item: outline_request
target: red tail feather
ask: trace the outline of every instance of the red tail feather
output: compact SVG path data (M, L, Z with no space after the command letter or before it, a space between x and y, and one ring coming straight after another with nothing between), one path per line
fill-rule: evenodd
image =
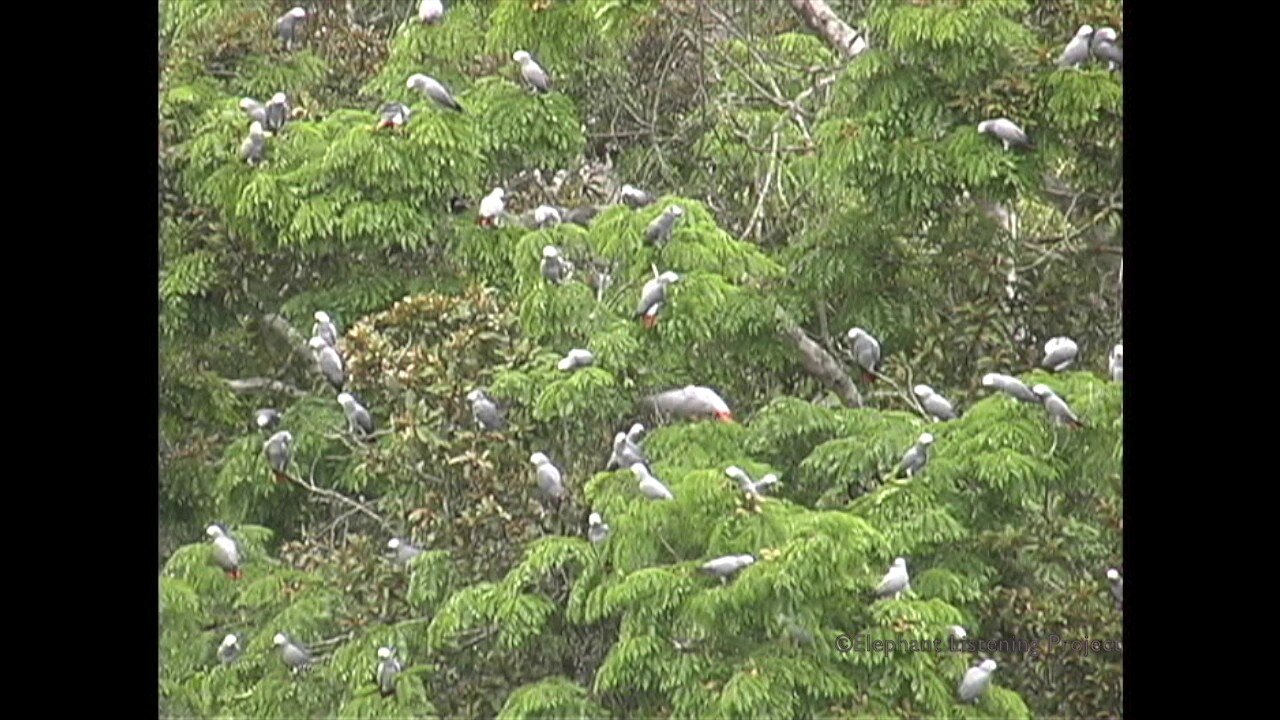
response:
M655 328L658 321L657 315L645 315L642 319L643 324L645 328L650 329Z
M715 414L716 419L722 422L726 422L730 423L734 422L733 417L731 412L719 412Z
M227 575L233 579L237 580L242 577L242 572L239 568L235 568L237 569L228 570Z
M876 376L870 372L863 370L863 378L868 384L876 382Z
M278 483L284 483L288 481L288 477L287 474L277 471L273 469L273 473L275 477L275 481Z

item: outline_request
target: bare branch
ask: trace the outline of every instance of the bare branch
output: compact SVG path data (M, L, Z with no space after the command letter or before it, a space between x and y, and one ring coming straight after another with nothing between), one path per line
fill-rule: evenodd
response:
M297 398L307 396L306 392L284 382L261 377L233 379L224 379L233 392L240 394L259 392L275 392L284 393Z
M831 46L844 57L853 58L866 49L866 41L862 34L836 16L824 0L789 0L793 8L804 20L808 26L820 35Z
M307 338L290 324L285 318L276 314L268 314L263 317L264 324L270 329L285 339L293 349L296 354L300 357L310 366L314 365L315 361L309 347Z
M779 334L800 354L802 364L806 371L831 388L840 398L843 404L848 407L863 407L863 402L860 393L839 362L828 352L808 337L804 331L790 320L782 309L778 308L777 314L784 325Z

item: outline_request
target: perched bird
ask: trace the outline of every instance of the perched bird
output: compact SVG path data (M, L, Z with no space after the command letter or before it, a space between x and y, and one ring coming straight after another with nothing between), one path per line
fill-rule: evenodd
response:
M319 337L312 337L309 343L322 375L336 390L341 391L345 383L344 365L341 357L335 349Z
M254 166L261 164L265 156L265 136L261 123L255 121L251 123L248 136L241 144L240 155L249 165Z
M957 416L950 402L927 385L920 384L913 387L913 392L920 400L922 406L927 413L938 420L955 420Z
M861 328L853 327L847 333L847 337L852 341L854 357L862 370L864 380L869 383L874 383L876 379L876 374L880 361L880 346L878 340Z
M609 462L606 466L606 471L624 467L630 467L635 464L647 465L647 459L641 449L634 443L628 439L628 435L623 432L618 432L615 437Z
M742 569L755 563L755 559L751 554L732 556L725 556L713 559L703 564L700 569L704 572L720 579L723 585L730 577Z
M690 385L651 396L648 400L658 412L668 415L683 418L713 417L722 422L733 422L732 412L723 399L713 390L707 387Z
M642 287L640 300L637 306L635 317L641 317L645 327L650 329L656 326L658 319L658 314L665 303L667 287L672 283L678 282L681 278L676 273L668 271L647 282Z
M1111 591L1118 604L1122 604L1123 588L1123 580L1118 570L1114 568L1107 569L1106 575L1109 581Z
M492 189L490 194L483 198L480 203L477 224L486 227L492 227L503 213L505 206L504 199L505 192L501 187Z
M277 134L282 130L289 118L290 110L286 95L282 92L277 92L268 102L264 110L266 121L264 125L265 129L273 134Z
M951 637L958 640L964 640L967 636L967 632L963 627L956 625L950 625L948 629Z
M573 264L563 258L558 248L552 245L543 246L540 268L541 274L545 279L554 284L560 284L566 281L572 276Z
M238 639L235 634L229 634L224 637L217 651L217 658L221 664L227 665L235 661L242 653L242 649L239 644Z
M594 361L594 355L588 350L575 348L570 350L566 356L560 360L557 364L558 369L562 371L571 371L578 368L590 366Z
M210 524L205 532L213 539L211 555L213 563L225 572L233 579L239 579L243 576L240 569L241 555L237 542L225 532L223 528L216 524Z
M928 451L934 440L931 434L926 432L921 434L916 442L904 455L901 461L901 467L906 473L907 477L912 477L923 469L928 461Z
M332 322L329 315L323 311L316 311L313 316L315 321L312 330L312 336L321 338L330 346L336 348L338 336L336 326Z
M645 238L647 242L659 245L665 244L670 238L674 227L677 222L684 214L684 209L678 205L671 205L660 215L651 222L646 229Z
M562 222L561 213L557 208L549 205L541 205L534 209L533 214L533 223L535 228L540 229L557 226Z
M399 661L393 657L394 651L388 647L380 647L377 652L380 661L376 673L376 681L382 698L395 694L397 675L401 672L402 667Z
M410 107L402 103L396 102L392 102L382 106L379 111L380 117L377 127L379 129L389 127L396 128L406 125L413 112Z
M507 427L507 422L500 408L487 395L482 389L476 389L467 394L466 398L471 404L474 418L484 431L501 431Z
M986 387L992 387L1011 396L1020 401L1035 404L1039 404L1042 400L1031 389L1018 379L1012 376L995 373L986 373L982 379L982 385Z
M633 209L638 209L653 203L655 199L653 196L629 184L624 184L621 189L621 198L622 202Z
M443 17L444 11L442 0L422 0L419 6L418 13L419 20L424 24L433 25L440 21Z
M891 567L875 590L876 596L882 598L891 595L897 600L903 592L910 590L909 577L904 558L898 557L893 562Z
M522 78L537 93L547 93L551 90L549 77L540 65L534 61L528 52L522 50L513 53L513 60L520 64L520 70Z
M1113 28L1105 27L1094 32L1089 49L1091 55L1098 60L1108 62L1108 70L1122 69L1123 59L1122 49L1115 45L1117 33Z
M1053 337L1044 346L1045 355L1041 362L1042 367L1049 368L1056 372L1060 372L1068 368L1074 361L1078 353L1078 348L1075 342L1067 337Z
M266 120L265 108L263 104L252 98L244 97L239 103L239 107L246 113L251 120L265 124Z
M753 481L747 473L736 466L731 466L725 470L726 476L730 477L738 482L741 489L745 492L754 495L761 495L771 486L778 483L778 479L776 475L772 473L764 475L759 481Z
M295 672L310 665L312 661L311 653L306 647L293 640L283 633L277 633L274 637L273 641L275 645L281 648L281 657L283 661L291 670Z
M1012 146L1027 148L1035 148L1022 128L1007 118L999 118L980 122L977 127L978 132L990 134L999 139L1006 151Z
M602 542L607 538L610 532L609 526L603 523L600 514L596 512L592 512L589 517L589 527L587 532L588 540L594 544Z
M1123 378L1123 344L1116 344L1112 349L1109 355L1109 359L1108 370L1114 382L1122 382Z
M631 471L639 481L639 488L642 495L651 500L673 500L674 496L666 486L649 472L648 468L643 463L635 463L630 466Z
M629 443L636 446L638 451L638 444L640 441L646 430L645 426L640 423L634 423L628 430L626 434L626 438Z
M344 392L338 395L337 399L343 409L348 421L350 432L355 436L369 442L374 442L372 436L375 430L374 422L368 410L354 399L351 394Z
M977 698L986 690L990 682L990 676L997 666L995 660L987 659L978 665L967 670L959 686L958 694L961 702L976 702Z
M287 50L292 50L299 39L299 25L307 16L306 12L301 6L296 6L277 19L275 26L278 36L285 44Z
M398 538L392 538L387 542L387 547L395 552L395 561L401 564L405 564L422 553L422 549L415 546Z
M571 209L563 214L563 221L569 223L576 224L584 228L589 227L590 221L600 212L600 207L593 205L586 205Z
M1077 428L1083 428L1084 425L1066 403L1051 388L1043 384L1038 384L1031 389L1041 398L1042 402L1052 421L1057 424L1067 424Z
M282 431L274 434L264 442L264 452L269 466L275 476L277 482L282 483L288 479L287 470L291 460L291 452L293 437L288 431Z
M535 472L537 485L542 496L553 504L558 506L565 497L567 493L562 481L562 475L559 469L553 465L545 454L538 452L530 456L530 461L536 468Z
M1094 29L1086 23L1079 28L1056 61L1058 67L1078 67L1089 59L1090 53L1090 40L1094 33Z
M279 412L273 409L267 408L255 410L254 419L255 426L262 430L272 430L280 424L282 418Z
M420 91L438 105L447 109L462 113L464 109L445 86L435 79L424 74L419 73L410 76L406 82L406 87Z

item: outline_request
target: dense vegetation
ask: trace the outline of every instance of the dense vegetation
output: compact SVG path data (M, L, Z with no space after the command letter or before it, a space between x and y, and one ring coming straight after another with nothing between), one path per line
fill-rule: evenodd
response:
M1122 566L1122 386L1108 374L1108 351L1121 340L1122 74L1097 61L1064 70L1054 62L1081 23L1123 29L1119 2L1107 0L829 1L831 11L867 35L868 50L853 55L803 18L808 1L446 0L442 22L419 23L414 2L310 2L298 45L286 50L273 25L292 5L256 0L163 0L161 7L160 186L161 196L161 715L168 717L1115 717L1121 713L1121 655L1050 646L1049 639L1118 641L1122 622L1104 573ZM316 310L334 318L350 391L376 418L376 443L358 441L306 344ZM1037 652L840 652L835 638L946 640L954 624L976 639L1038 641ZM715 387L738 422L663 422L641 399L690 384ZM615 435L637 421L649 427L642 446L674 501L646 501L628 469L604 470ZM286 93L293 115L254 166L239 155L250 122L239 101ZM1085 422L1079 430L1050 422L1046 409L981 386L988 371L1050 385ZM290 482L274 482L253 412L277 407L294 439ZM652 331L634 317L642 284L666 269L680 273ZM881 381L864 383L844 331L867 328L882 344ZM570 498L556 508L541 501L529 455L542 451L561 469ZM239 580L210 563L209 524L225 525L245 554ZM531 228L527 215L540 204L603 208L588 224ZM476 428L467 394L479 387L501 402L511 425L499 433ZM955 690L966 670L989 656L1000 664L977 705L960 705ZM394 696L382 698L374 681L378 648L390 644L405 665ZM1064 373L1039 367L1045 341L1061 334L1079 343L1078 362ZM442 110L405 82L423 72L447 85L466 112ZM1012 117L1036 144L1006 151L977 122ZM922 382L948 397L961 417L933 423L910 391ZM551 93L529 93L511 56L525 49L552 75ZM895 480L894 468L925 429L936 438L924 471ZM311 647L314 666L292 674L272 641L279 631ZM906 557L912 589L895 600L873 594L895 557ZM745 553L756 561L724 584L697 571L708 559ZM538 262L550 244L577 266L568 283L547 283ZM724 474L729 465L782 481L762 497L744 493ZM505 187L508 218L493 229L475 222L481 197ZM673 203L686 210L666 244L646 243L646 227ZM414 110L405 127L376 129L379 108L395 101ZM616 201L623 182L648 190L657 201L637 210ZM572 347L592 350L593 366L565 373L555 365ZM392 536L426 550L403 566L387 557ZM237 634L244 654L226 666L215 655L225 635ZM602 544L585 538L591 511L612 528Z

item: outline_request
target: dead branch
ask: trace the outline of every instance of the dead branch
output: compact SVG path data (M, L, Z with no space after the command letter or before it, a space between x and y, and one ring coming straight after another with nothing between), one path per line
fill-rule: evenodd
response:
M232 391L239 394L244 394L256 392L273 392L284 393L296 398L304 397L308 393L287 383L262 377L234 379L223 379Z
M863 403L861 395L849 376L838 361L828 352L808 337L806 333L788 318L782 308L778 308L777 315L783 326L779 332L780 336L800 354L802 364L806 372L823 382L839 396L843 404L848 407L862 407Z
M846 58L853 58L866 49L866 42L861 33L840 19L830 8L824 0L789 0L793 8L797 12L810 28L820 35L830 46ZM864 40L861 46L854 48L860 38Z

